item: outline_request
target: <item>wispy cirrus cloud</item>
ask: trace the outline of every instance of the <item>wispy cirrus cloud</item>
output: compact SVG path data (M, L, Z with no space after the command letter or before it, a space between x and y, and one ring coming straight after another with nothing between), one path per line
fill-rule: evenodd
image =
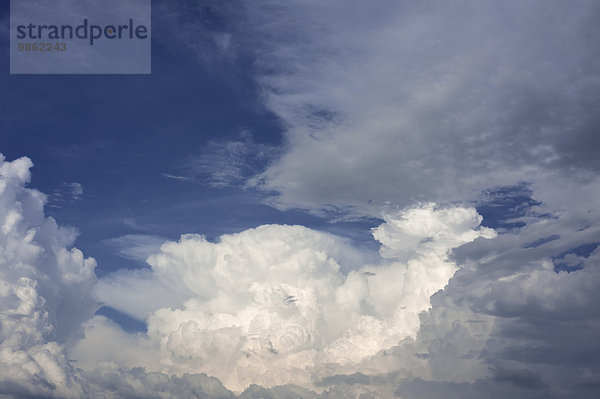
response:
M129 234L104 240L104 243L115 250L119 255L127 259L134 260L140 262L145 263L149 256L159 251L160 247L166 240L165 238L157 236L138 234Z
M177 173L161 173L164 177L176 180L206 184L213 187L244 187L248 179L263 170L278 155L280 150L273 145L258 143L250 132L243 131L237 139L220 141L214 140L207 143L202 149L199 155L195 156L176 167Z
M190 181L194 180L192 178L187 176L177 175L166 173L161 173L161 175L167 178L180 181Z
M68 204L82 199L84 195L84 190L82 184L77 182L65 182L58 188L54 189L48 197L48 206L56 208L60 208Z

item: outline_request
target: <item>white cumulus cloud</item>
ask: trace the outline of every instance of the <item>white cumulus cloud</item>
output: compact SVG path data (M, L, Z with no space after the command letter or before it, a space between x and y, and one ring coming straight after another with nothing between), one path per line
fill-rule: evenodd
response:
M69 397L235 398L233 391L241 391L239 398L319 398L362 397L443 398L449 395L477 398L595 397L600 381L597 335L600 324L598 309L600 213L588 199L598 195L598 184L583 185L542 190L539 204L519 218L525 225L496 234L492 229L481 227L482 217L470 206L423 203L397 211L388 210L373 236L381 244L378 256L356 250L348 240L301 226L267 225L221 237L214 243L197 234L184 234L178 242L165 242L147 260L151 268L116 272L97 281L94 275L95 262L71 246L76 234L43 215L45 195L28 187L32 162L24 157L8 163L2 156L0 172L0 393L15 397ZM146 322L148 333L128 333L103 316L92 316L100 301ZM147 237L125 237L135 245L146 242Z
M45 196L37 190L25 188L30 179L31 160L24 157L8 163L0 154L0 367L3 371L0 375L0 391L25 393L35 396L54 394L67 397L81 396L81 388L71 373L72 369L65 354L63 344L75 339L80 325L96 309L96 302L88 295L95 282L94 270L96 263L93 259L84 257L81 251L71 247L75 237L75 231L59 227L53 219L45 217L43 211Z
M144 277L124 271L101 281L96 290L99 299L110 306L147 321L149 341L155 345L161 356L151 365L173 373L200 372L219 377L228 387L240 390L253 383L271 386L288 383L301 383L308 386L331 370L348 371L365 359L397 344L404 338L414 337L419 329L419 313L429 308L429 296L444 287L458 267L447 258L452 249L481 237L494 237L493 230L479 227L481 218L474 209L457 206L441 208L429 203L388 215L385 222L372 232L382 244L379 262L354 267L349 273L342 272L344 263L353 262L360 256L347 242L337 237L298 226L267 225L222 237L215 244L198 235L184 235L179 242L165 242L158 254L148 257L153 272ZM154 309L135 307L131 301L149 291L179 296L179 305ZM124 295L113 293L127 291Z

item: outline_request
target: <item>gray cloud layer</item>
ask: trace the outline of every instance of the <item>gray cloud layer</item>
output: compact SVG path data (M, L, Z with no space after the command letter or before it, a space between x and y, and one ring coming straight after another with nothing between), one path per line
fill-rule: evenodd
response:
M482 189L528 181L547 186L557 179L587 179L598 176L600 144L597 133L599 99L600 32L596 20L600 14L597 2L517 2L465 1L451 2L376 2L367 6L360 2L253 2L248 13L256 28L258 80L265 91L266 103L287 125L288 151L253 181L259 188L279 193L272 200L277 206L316 209L328 206L355 207L357 212L379 213L386 201L403 207L417 200L447 201L473 199Z

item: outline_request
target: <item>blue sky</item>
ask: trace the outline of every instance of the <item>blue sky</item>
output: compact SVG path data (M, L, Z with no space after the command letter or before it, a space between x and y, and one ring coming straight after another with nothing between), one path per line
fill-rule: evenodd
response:
M119 397L291 397L443 398L448 397L593 398L600 387L599 311L600 259L600 140L597 131L600 101L600 8L596 2L388 1L365 2L152 0L152 75L9 75L9 2L0 4L0 155L0 359L0 393L18 397L93 397L110 391Z
M235 61L216 66L208 64L203 58L215 58L209 45L200 49L208 54L200 54L183 42L159 40L152 42L152 75L65 75L21 76L8 74L8 64L3 63L2 151L8 159L28 155L35 163L32 185L50 196L47 214L79 230L78 246L99 261L98 275L124 267L139 267L136 263L114 255L116 251L104 241L128 234L160 236L166 239L177 239L182 233L197 232L214 239L220 235L267 223L305 224L322 229L350 230L345 234L370 236L353 231L353 226L331 226L325 219L297 211L282 212L262 204L263 195L255 190L241 188L239 184L216 187L211 183L210 172L198 167L198 158L207 153L211 143L224 143L249 138L258 145L278 147L282 141L282 122L262 104L260 91L253 79L252 54L243 52ZM210 7L198 6L197 11L203 18L203 29L229 29L223 15L209 13ZM160 19L160 11L155 11L154 31L157 37L172 35L173 26ZM248 153L248 166L260 171L273 155L258 160ZM73 199L72 183L81 184L84 193ZM177 7L193 7L193 2L181 2ZM8 4L3 4L2 15L8 16ZM8 37L3 37L6 59ZM358 224L362 231L373 223ZM209 159L203 167L212 167Z

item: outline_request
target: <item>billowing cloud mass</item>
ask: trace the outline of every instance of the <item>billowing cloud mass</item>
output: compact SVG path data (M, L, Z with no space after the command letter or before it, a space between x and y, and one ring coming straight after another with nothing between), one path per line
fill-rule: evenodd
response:
M45 218L43 211L45 196L37 190L23 188L30 179L29 168L33 165L28 158L21 158L11 162L5 162L4 157L0 156L0 341L0 391L8 393L20 392L38 395L53 393L57 396L77 396L83 393L70 372L71 367L65 354L63 344L73 339L80 325L95 310L96 304L89 295L95 281L94 269L96 265L94 260L83 256L82 252L75 248L70 248L75 238L75 232L58 226L52 218Z
M148 259L151 269L118 272L96 282L93 272L96 263L71 246L76 233L43 216L44 194L26 187L32 162L24 157L0 165L1 240L0 391L14 397L180 397L235 398L234 389L241 398L323 398L364 397L441 398L450 395L475 398L520 397L593 398L600 386L598 287L600 283L600 217L596 209L575 200L573 208L548 211L537 201L515 213L507 225L522 224L497 232L481 225L482 217L471 206L423 204L387 214L372 236L382 244L378 255L358 252L346 239L300 226L267 225L222 237L214 243L191 233L174 242L167 242ZM147 333L127 333L107 318L93 315L98 299L147 323ZM587 195L597 195L598 188L588 188Z
M213 59L215 66L237 57L241 48L254 56L253 70L266 107L280 119L286 138L281 149L260 143L260 135L231 142L212 141L191 167L194 177L164 173L165 177L180 180L206 179L215 187L258 189L270 204L281 209L301 208L321 215L378 218L381 224L370 230L379 250L373 251L346 238L301 226L265 225L209 240L198 230L167 243L152 235L127 235L104 241L130 260L147 264L95 278L96 262L72 246L77 232L44 215L45 195L28 187L32 162L26 157L7 162L0 154L0 394L11 397L194 398L574 398L597 398L600 391L600 151L597 130L600 105L600 2L535 1L376 2L368 7L353 1L264 1L247 2L243 13L229 3L206 1L224 21L207 41L226 56ZM146 331L132 333L96 311L102 304L139 321ZM186 7L175 8L164 21L176 21ZM83 189L73 182L72 198L81 197ZM205 32L189 22L185 32ZM201 39L191 50L208 47Z
M145 345L156 345L160 367L174 373L202 372L219 377L228 387L241 391L252 382L267 386L290 383L300 383L306 386L332 372L352 371L364 360L408 337L415 337L419 327L419 313L428 309L430 296L444 287L458 267L448 259L449 250L481 237L494 237L494 230L478 227L481 219L474 209L461 207L436 208L434 204L425 204L386 217L386 221L372 232L382 245L379 263L356 267L346 275L342 273L343 264L360 262L362 256L342 239L299 226L266 225L237 234L222 236L217 244L197 235L184 235L179 242L165 243L158 254L147 259L152 268L152 278L133 278L129 271L101 281L96 290L98 297L106 304L148 321L148 332ZM163 292L168 297L180 295L180 305L154 310L138 305L136 300L149 292Z
M54 219L45 217L43 209L46 198L41 192L24 187L29 181L32 162L25 157L9 162L0 154L0 371L0 394L18 398L43 397L69 398L100 397L129 398L133 397L160 398L189 397L232 398L232 394L215 379L202 375L188 375L177 378L157 373L146 373L142 369L123 371L113 362L95 365L93 372L87 373L77 368L69 354L69 348L82 338L82 323L90 319L99 305L90 294L96 280L94 273L96 262L91 258L85 258L80 250L72 247L77 232L58 226ZM97 351L103 348L92 348Z
M96 282L93 271L96 262L71 246L76 232L59 227L53 219L43 216L44 194L24 187L30 178L31 160L24 158L1 164L2 234L2 363L8 372L2 375L3 393L76 397L98 390L96 381L135 366L177 375L205 373L219 377L229 387L240 391L254 382L268 386L291 383L313 386L316 381L337 372L354 372L360 363L406 338L415 337L419 329L419 313L430 308L430 295L443 288L458 267L448 257L451 249L482 237L493 238L493 230L479 227L481 218L474 209L457 206L438 209L432 202L386 216L386 221L372 232L382 244L378 263L363 264L374 257L358 253L345 239L299 226L268 225L220 238L215 244L198 235L184 235L179 242L167 242L148 261L152 268L147 277L124 271L100 282L95 288L100 301L147 321L147 335L129 335L101 316L92 317L97 305L89 293ZM151 379L153 374L132 371L131 379ZM155 297L153 310L144 299L150 291ZM72 366L72 360L79 360L79 365L88 371ZM133 388L124 381L123 392Z

